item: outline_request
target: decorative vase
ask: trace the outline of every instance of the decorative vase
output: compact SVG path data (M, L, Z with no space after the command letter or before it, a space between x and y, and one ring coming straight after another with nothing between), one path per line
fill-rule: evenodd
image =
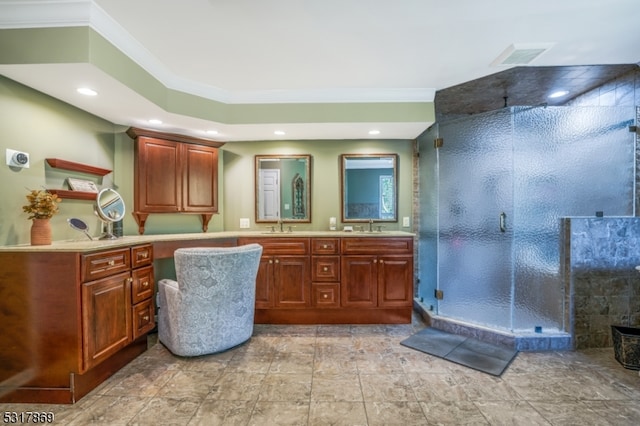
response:
M49 217L42 219L32 219L31 236L31 245L50 245L52 242L52 233L51 226Z

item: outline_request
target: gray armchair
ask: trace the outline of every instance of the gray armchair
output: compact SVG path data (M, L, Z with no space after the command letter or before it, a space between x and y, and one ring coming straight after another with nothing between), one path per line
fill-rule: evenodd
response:
M214 353L223 351L247 341L252 335L254 318L256 278L263 247L255 243L242 246L234 247L181 248L175 251L174 256L177 281L166 279L160 280L158 284L158 338L172 353L182 356L195 356Z

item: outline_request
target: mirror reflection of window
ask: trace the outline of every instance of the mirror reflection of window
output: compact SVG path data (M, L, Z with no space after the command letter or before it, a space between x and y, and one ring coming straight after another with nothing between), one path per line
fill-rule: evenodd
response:
M311 157L307 155L256 155L256 178L256 222L273 222L281 220L285 222L310 222L310 163Z
M377 154L373 155L345 154L342 156L342 182L343 222L360 222L372 220L377 221L397 221L397 154Z
M393 219L395 216L395 194L393 182L394 182L392 173L388 175L381 175L379 184L380 212L380 219Z

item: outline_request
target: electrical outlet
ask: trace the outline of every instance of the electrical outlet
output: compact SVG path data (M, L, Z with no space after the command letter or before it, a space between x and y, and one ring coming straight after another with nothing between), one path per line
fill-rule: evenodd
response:
M240 218L240 228L250 228L250 219L248 218Z
M408 217L403 217L402 226L405 227L410 227L410 218Z
M29 160L29 154L25 152L18 151L10 149L6 149L6 164L11 167L29 168L30 165Z

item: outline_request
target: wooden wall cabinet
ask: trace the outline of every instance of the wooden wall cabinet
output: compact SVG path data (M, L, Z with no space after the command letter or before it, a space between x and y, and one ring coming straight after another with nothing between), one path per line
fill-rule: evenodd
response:
M3 292L8 298L0 300L0 313L14 302L11 294L24 291L30 296L21 308L22 315L18 317L3 317L5 328L12 329L20 322L31 332L24 337L29 344L17 345L0 337L4 355L11 359L24 359L29 365L24 370L29 372L28 380L9 390L0 388L0 402L20 402L65 404L74 403L123 366L145 351L147 347L146 334L155 327L153 300L153 248L150 243L86 253L74 252L0 252L0 262L3 266L2 282Z
M207 230L212 215L218 212L218 149L224 143L178 135L131 128L126 133L135 140L134 177L134 216L138 225L140 234L144 233L145 223L150 213L179 213L198 214L202 217L203 233Z

